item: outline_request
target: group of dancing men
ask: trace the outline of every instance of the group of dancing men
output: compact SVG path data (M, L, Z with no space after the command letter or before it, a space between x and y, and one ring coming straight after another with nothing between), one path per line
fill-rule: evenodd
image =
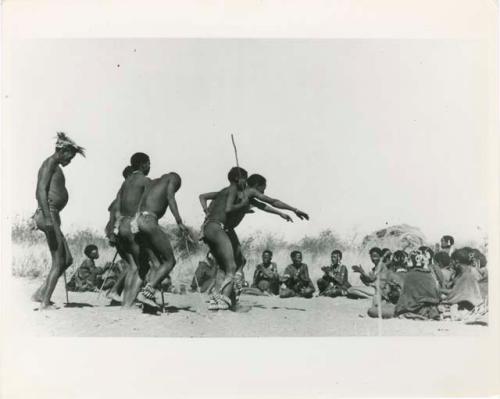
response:
M169 237L158 223L169 208L182 234L189 240L189 231L183 223L176 200L176 194L182 183L180 175L172 171L154 179L148 177L151 161L147 154L139 152L131 155L130 164L123 171L124 180L115 198L109 207L109 220L105 229L110 245L115 246L120 256L126 263L127 267L108 294L110 298L121 302L123 307L131 307L137 299L145 308L155 310L160 308L156 295L161 282L170 274L176 263ZM300 220L309 220L308 214L279 200L265 195L266 179L258 174L249 175L245 169L238 166L231 168L227 176L229 185L219 190L199 195L200 204L206 216L201 228L202 238L215 258L223 277L210 297L209 310L226 310L235 308L243 287L242 269L246 262L235 230L246 215L256 209L277 215L287 221L292 221L291 217L281 210L292 211ZM63 132L58 132L54 153L43 162L38 173L36 196L38 207L32 218L35 227L45 234L51 255L51 268L44 282L33 295L32 299L40 303L40 310L57 309L51 298L58 280L74 261L61 228L60 214L67 204L69 197L62 168L70 164L77 153L85 157L85 149L77 144Z

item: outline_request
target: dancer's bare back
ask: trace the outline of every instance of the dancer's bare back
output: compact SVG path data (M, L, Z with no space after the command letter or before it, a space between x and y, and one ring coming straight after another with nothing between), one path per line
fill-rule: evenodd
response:
M141 212L146 211L155 214L159 220L164 216L170 204L172 214L178 223L182 222L178 212L175 196L176 191L181 187L181 177L176 173L172 172L164 175L157 179L152 180L145 190L142 197L139 208Z
M151 180L139 171L138 173L134 173L124 181L118 194L115 205L117 211L123 216L128 216L132 217L136 214L142 195L151 182Z

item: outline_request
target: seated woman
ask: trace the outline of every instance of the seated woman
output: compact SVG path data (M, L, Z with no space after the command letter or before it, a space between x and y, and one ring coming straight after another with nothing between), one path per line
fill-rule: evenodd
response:
M279 291L280 298L288 298L297 296L307 298L311 298L315 290L314 286L309 276L308 268L306 264L302 262L302 253L299 251L293 251L291 254L292 261L293 263L287 267L281 280L282 284Z
M416 319L428 319L439 320L440 318L438 307L440 300L440 292L437 284L431 272L428 267L428 258L421 250L415 250L410 255L410 269L406 274L400 296L395 307L395 316Z
M396 272L390 267L382 267L380 273L380 284L381 296L380 298L381 310L380 314L382 318L394 318L396 305L400 297L406 275L406 271L402 272ZM379 318L379 308L378 310L379 300L377 293L373 298L372 305L367 312L370 317Z
M262 263L256 266L254 274L252 288L257 290L264 294L277 295L279 294L279 276L276 263L272 262L272 258L273 254L271 250L265 250L262 254Z
M87 258L82 263L69 281L67 285L68 290L81 292L86 291L97 291L103 282L102 275L109 269L110 265L107 265L102 268L95 266L95 260L99 258L99 252L96 245L91 244L86 246L84 253Z
M209 251L206 256L206 260L200 261L194 274L190 288L194 292L198 291L202 293L207 292L214 285L217 272L218 268L215 262L214 258Z
M364 286L354 286L350 287L347 291L347 297L354 299L365 299L373 297L375 293L375 285L376 277L374 272L381 258L383 253L381 249L377 247L372 247L369 252L370 258L373 264L374 265L369 273L366 273L363 268L359 265L352 266L352 270L355 272L360 273L360 279Z
M342 252L339 250L334 250L331 254L331 265L322 267L324 274L317 282L320 296L326 296L330 297L345 296L347 295L347 291L351 286L348 280L348 272L346 266L341 264L342 256Z
M451 265L451 258L447 253L442 251L435 254L434 259L435 263L439 268L443 277L443 280L441 288L447 288L453 278L455 273Z
M442 288L444 285L445 278L442 272L440 267L434 263L434 251L430 248L426 246L422 246L418 249L427 257L425 268L429 270L431 273L438 286L438 288Z
M467 248L461 248L453 253L451 257L452 265L455 271L455 274L447 289L442 291L445 292L446 296L443 301L446 304L453 305L457 305L459 309L473 310L477 306L483 303L484 300L476 277L473 272L474 267L472 264L472 259Z

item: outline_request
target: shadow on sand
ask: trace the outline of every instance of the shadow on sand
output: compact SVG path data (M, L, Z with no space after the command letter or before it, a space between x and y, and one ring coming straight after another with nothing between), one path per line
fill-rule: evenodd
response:
M65 308L78 308L95 307L92 305L87 303L83 303L71 302L70 303L66 303L62 306Z
M306 311L306 309L299 308L283 307L274 306L270 307L265 306L261 304L255 304L251 306L255 308L265 309L269 309L276 310L280 309L287 310L302 311Z

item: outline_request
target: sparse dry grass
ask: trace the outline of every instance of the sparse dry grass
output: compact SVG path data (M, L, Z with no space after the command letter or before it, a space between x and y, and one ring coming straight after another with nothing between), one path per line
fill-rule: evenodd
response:
M321 276L320 267L329 263L329 255L332 249L337 248L344 251L344 260L349 265L368 262L367 254L360 254L357 249L344 242L331 231L327 230L314 237L307 236L295 243L289 243L272 234L257 232L253 235L248 237L243 237L241 241L244 253L247 258L245 273L247 280L251 280L256 266L261 260L261 254L263 250L270 249L274 252L273 261L277 262L280 272L290 263L290 252L295 249L301 250L305 261L309 266L311 277L314 281ZM20 219L15 222L12 229L12 275L19 277L40 278L45 276L49 271L51 262L43 233L30 230L26 219ZM199 261L205 257L207 250L205 245L197 241L190 243L182 239L175 225L167 225L163 227L171 237L177 260L177 264L171 275L174 284L189 284ZM68 243L70 247L75 261L68 272L68 277L72 274L85 258L83 251L86 245L93 243L98 246L100 253L98 264L103 264L112 260L116 249L108 246L106 239L95 231L89 230L83 230L67 236ZM193 236L197 235L192 231Z
M315 282L322 274L321 267L330 263L330 254L333 249L339 249L343 251L343 263L350 267L355 264L363 264L366 268L370 266L366 243L343 240L330 230L326 230L315 236L306 236L297 242L291 243L287 242L275 235L268 233L256 232L251 236L241 238L243 252L247 259L247 263L244 270L247 281L251 282L256 265L261 262L261 254L266 248L274 252L273 261L277 263L280 273L291 262L290 252L296 249L302 251L304 262L308 264L311 278ZM12 264L12 272L15 277L43 278L48 272L50 267L50 255L42 232L29 230L27 219L17 219L13 225L12 230L13 255ZM204 244L196 240L192 242L186 242L180 234L176 226L171 224L163 226L170 238L176 255L177 264L171 274L174 285L190 283L198 262L204 258L208 249ZM111 261L115 253L115 249L108 246L106 238L93 230L82 230L68 236L67 239L75 261L67 273L70 277L84 259L83 251L86 245L93 243L98 246L100 253L99 265ZM349 279L353 285L359 283L358 274L350 272ZM485 250L487 246L486 242L479 245L480 249ZM197 232L191 228L191 235L196 238Z

